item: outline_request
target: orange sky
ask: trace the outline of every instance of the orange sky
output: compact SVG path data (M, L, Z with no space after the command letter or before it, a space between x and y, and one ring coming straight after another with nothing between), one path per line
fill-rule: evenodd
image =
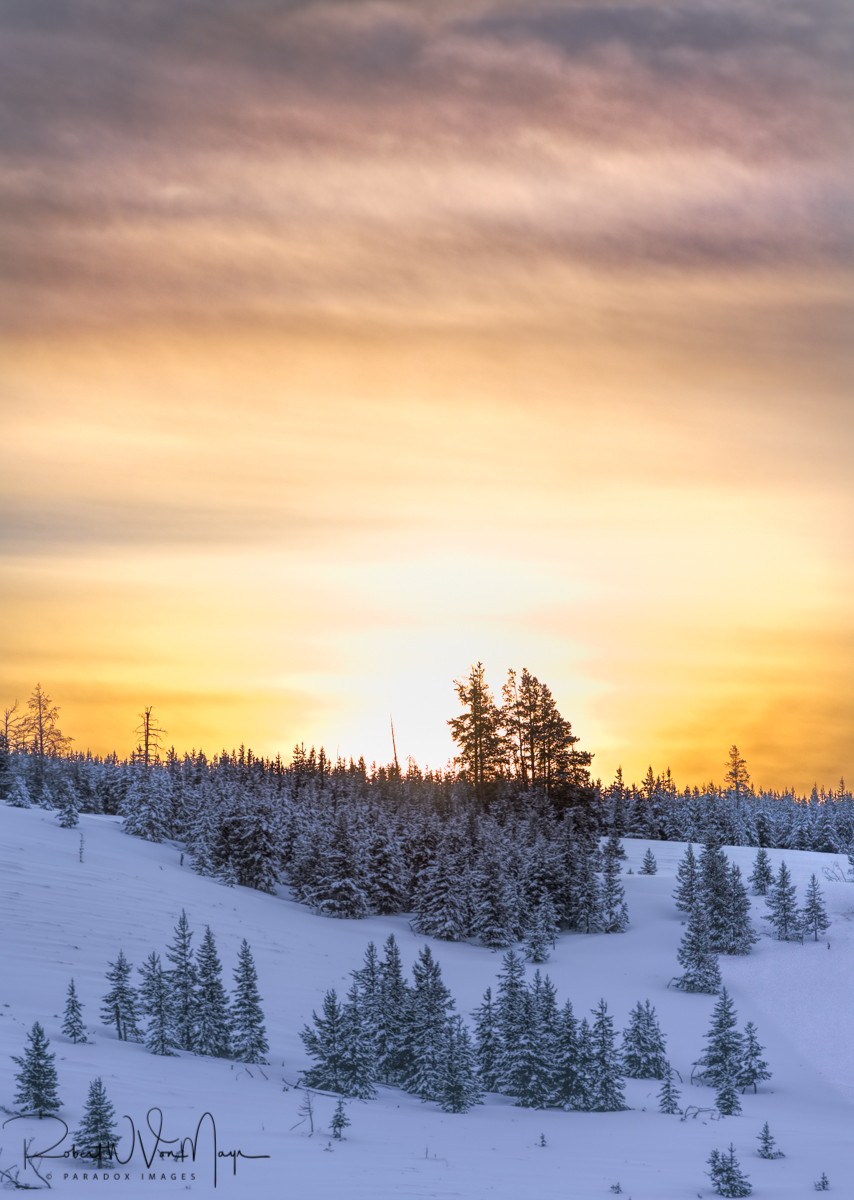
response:
M249 744L260 753L288 752L296 739L386 761L392 711L401 755L442 766L452 751L445 720L456 712L452 681L480 658L497 693L508 667L527 667L548 684L606 780L620 762L629 778L670 765L680 783L721 777L728 747L736 741L758 783L805 788L852 775L852 243L852 15L843 3L389 3L238 3L33 5L13 0L1 19L0 338L0 690L7 705L42 682L79 747L129 752L138 711L151 703L178 748Z

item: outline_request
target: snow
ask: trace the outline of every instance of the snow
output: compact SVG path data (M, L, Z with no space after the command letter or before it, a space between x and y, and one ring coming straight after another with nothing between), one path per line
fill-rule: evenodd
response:
M291 1086L308 1062L298 1034L331 986L342 995L371 938L378 946L394 932L408 976L419 949L427 939L466 1021L501 967L501 955L464 943L438 942L412 933L404 916L327 920L288 900L196 876L173 844L151 844L126 835L116 818L82 815L78 829L61 829L50 812L2 807L0 811L0 907L0 1104L12 1107L14 1063L35 1020L42 1022L56 1057L63 1120L76 1129L91 1081L100 1075L118 1116L131 1115L149 1151L154 1138L144 1127L149 1108L163 1109L165 1137L189 1136L206 1110L215 1116L219 1148L270 1157L253 1161L220 1159L215 1190L210 1136L203 1131L196 1164L151 1164L159 1182L150 1181L138 1148L129 1164L98 1183L98 1192L130 1198L189 1188L195 1194L326 1200L447 1197L554 1200L608 1196L615 1182L631 1200L657 1200L712 1195L705 1164L711 1150L733 1144L758 1197L803 1196L825 1170L836 1194L854 1196L851 1131L854 1114L854 885L825 881L821 868L845 857L787 850L768 850L774 870L785 858L802 903L810 874L817 874L833 924L820 942L780 943L768 937L764 898L752 899L755 925L764 935L747 958L720 957L723 979L735 1002L740 1030L753 1019L774 1077L756 1095L746 1094L740 1117L683 1120L657 1112L658 1081L626 1080L627 1113L596 1114L518 1109L509 1098L493 1096L465 1115L447 1114L395 1089L380 1086L376 1100L346 1102L351 1123L342 1141L331 1141L332 1097L318 1097L315 1136L296 1124L302 1093ZM604 997L620 1031L638 999L655 1005L671 1062L681 1075L681 1105L712 1106L713 1090L689 1084L692 1062L700 1056L715 997L668 990L684 926L671 897L684 844L625 840L624 882L632 925L624 935L563 935L543 968L580 1019ZM137 969L153 948L162 955L184 907L198 948L206 924L212 927L229 989L242 938L247 937L255 957L271 1049L269 1069L186 1055L164 1059L123 1041L98 1021L106 967L121 947ZM60 1033L67 988L73 975L92 1042L74 1045ZM92 1187L92 1170L62 1160L47 1164L54 1191L74 1196ZM23 1121L0 1132L0 1168L22 1162ZM785 1159L759 1159L757 1137L766 1119ZM55 1140L52 1122L31 1121L25 1130L44 1146ZM756 851L726 847L726 854L748 874ZM659 865L656 876L636 874L650 846ZM130 1142L127 1121L120 1121L123 1158ZM81 830L85 837L84 862L77 861Z

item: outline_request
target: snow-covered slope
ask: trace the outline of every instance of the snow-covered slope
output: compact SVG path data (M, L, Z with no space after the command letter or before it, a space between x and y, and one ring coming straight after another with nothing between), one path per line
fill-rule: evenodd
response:
M774 1077L756 1094L742 1097L743 1115L714 1121L663 1116L657 1112L657 1083L627 1081L628 1113L590 1114L524 1110L494 1095L466 1115L446 1114L394 1089L380 1088L376 1101L349 1102L346 1141L329 1143L333 1099L319 1098L315 1136L296 1124L301 1093L290 1086L307 1062L298 1033L331 985L342 993L370 938L379 944L393 931L408 970L423 942L401 917L339 922L318 917L287 899L220 885L193 873L173 846L149 844L126 836L114 818L84 816L78 829L61 829L47 811L0 808L0 1104L12 1107L14 1063L35 1020L42 1022L57 1057L62 1115L73 1131L80 1119L90 1080L100 1075L119 1115L130 1114L150 1151L153 1139L144 1126L149 1108L163 1109L165 1138L191 1134L206 1110L216 1119L219 1148L270 1158L238 1162L236 1179L229 1159L221 1159L215 1192L210 1136L203 1131L196 1164L144 1166L139 1148L117 1178L83 1181L81 1164L52 1162L52 1187L65 1195L108 1194L129 1198L190 1187L195 1194L340 1200L395 1197L604 1198L617 1181L632 1200L662 1200L712 1194L703 1170L710 1151L732 1143L758 1197L804 1196L825 1170L837 1195L854 1197L854 884L826 883L821 871L835 856L770 850L774 867L785 857L801 897L811 872L818 874L833 922L828 940L800 945L762 939L748 958L720 958L721 971L737 1007L740 1027L754 1020ZM161 1059L122 1041L98 1022L105 970L121 948L136 968L153 948L163 954L182 908L186 909L197 945L207 923L215 934L229 984L241 938L248 938L255 956L271 1048L269 1069L248 1068L189 1055ZM712 1105L713 1091L687 1084L716 1000L667 989L683 927L671 898L682 843L650 843L660 868L656 876L623 875L632 923L625 935L563 935L545 970L580 1017L604 996L620 1030L636 1001L648 999L656 1006L671 1060L685 1080L681 1103ZM472 945L435 942L432 947L461 1012L468 1016L500 968L501 956ZM73 1046L60 1031L68 981L74 977L92 1042ZM786 1158L768 1162L755 1155L757 1133L766 1119ZM21 1122L2 1130L0 1167L21 1160ZM637 871L649 843L626 840L627 867ZM26 1130L42 1148L50 1143L46 1122L32 1121ZM727 854L747 873L755 852L727 847ZM753 901L757 928L767 931L763 900ZM81 830L85 837L84 862L78 856Z

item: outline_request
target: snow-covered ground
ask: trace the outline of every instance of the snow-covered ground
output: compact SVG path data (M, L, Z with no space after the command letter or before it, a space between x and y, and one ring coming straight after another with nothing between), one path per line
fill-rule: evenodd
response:
M146 1112L162 1108L164 1138L192 1134L206 1110L215 1117L219 1148L270 1158L238 1162L236 1179L229 1159L221 1158L215 1192L211 1138L203 1131L196 1164L145 1167L138 1148L129 1164L97 1183L76 1164L43 1162L55 1192L133 1197L189 1187L196 1194L327 1200L383 1200L387 1197L603 1200L617 1181L631 1200L661 1200L712 1195L704 1170L709 1152L732 1144L759 1197L805 1196L824 1170L836 1195L854 1197L854 884L827 883L820 869L844 857L789 851L768 851L774 868L785 857L801 900L811 872L817 873L833 924L826 939L802 945L776 942L767 935L763 899L753 900L755 924L765 935L747 958L720 958L721 973L738 1009L739 1027L753 1019L774 1077L755 1094L742 1097L743 1115L717 1120L659 1115L656 1082L626 1081L628 1111L609 1115L526 1110L497 1095L463 1116L449 1114L389 1087L373 1101L347 1103L352 1123L343 1142L329 1141L334 1100L319 1098L315 1136L295 1122L302 1093L291 1086L307 1060L298 1033L331 985L343 993L371 938L379 945L393 931L408 972L425 938L412 934L404 917L343 921L323 919L287 899L222 885L195 875L173 846L146 843L125 835L116 819L83 815L79 829L61 829L49 812L3 807L0 817L0 1104L12 1107L14 1063L35 1020L42 1022L56 1055L63 1120L76 1129L91 1080L100 1075L119 1116L131 1115L149 1151ZM121 947L136 969L153 948L163 954L183 907L199 943L206 923L212 927L229 986L241 938L248 938L255 956L271 1048L270 1067L261 1070L193 1056L154 1057L141 1046L122 1042L98 1020L106 967ZM685 1080L680 1103L711 1106L714 1092L688 1084L692 1062L700 1055L715 998L668 990L683 926L670 895L684 844L625 840L629 866L636 872L649 845L660 868L656 876L623 875L632 924L626 935L562 935L547 966L561 1002L570 997L580 1018L604 996L620 1030L637 1001L649 999L657 1010L671 1061ZM501 956L467 944L432 943L459 1009L467 1018L500 968ZM67 986L73 975L93 1041L75 1046L60 1033ZM0 1131L0 1167L21 1162L22 1122ZM757 1135L766 1119L786 1158L767 1162L756 1155ZM25 1131L46 1147L55 1123L31 1121ZM756 852L746 848L725 848L746 876ZM122 1120L120 1153L126 1153L129 1126ZM85 838L84 862L77 860L81 830Z

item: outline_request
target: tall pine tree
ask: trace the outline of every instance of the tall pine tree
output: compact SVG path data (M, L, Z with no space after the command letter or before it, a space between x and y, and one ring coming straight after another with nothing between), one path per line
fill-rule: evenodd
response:
M40 1023L35 1021L28 1036L28 1041L23 1057L12 1056L13 1061L22 1069L14 1076L18 1086L13 1102L29 1114L37 1114L40 1119L59 1110L61 1103L57 1094L58 1079L55 1067L55 1054L48 1052L49 1042Z
M116 1147L121 1138L115 1135L116 1123L114 1109L106 1094L101 1078L97 1078L90 1083L83 1119L74 1136L74 1147L84 1160L96 1163L99 1168L110 1165L116 1154Z
M197 1053L218 1057L228 1057L230 1053L230 1017L226 993L221 980L222 969L211 928L207 926L197 955L196 1024L195 1049Z

